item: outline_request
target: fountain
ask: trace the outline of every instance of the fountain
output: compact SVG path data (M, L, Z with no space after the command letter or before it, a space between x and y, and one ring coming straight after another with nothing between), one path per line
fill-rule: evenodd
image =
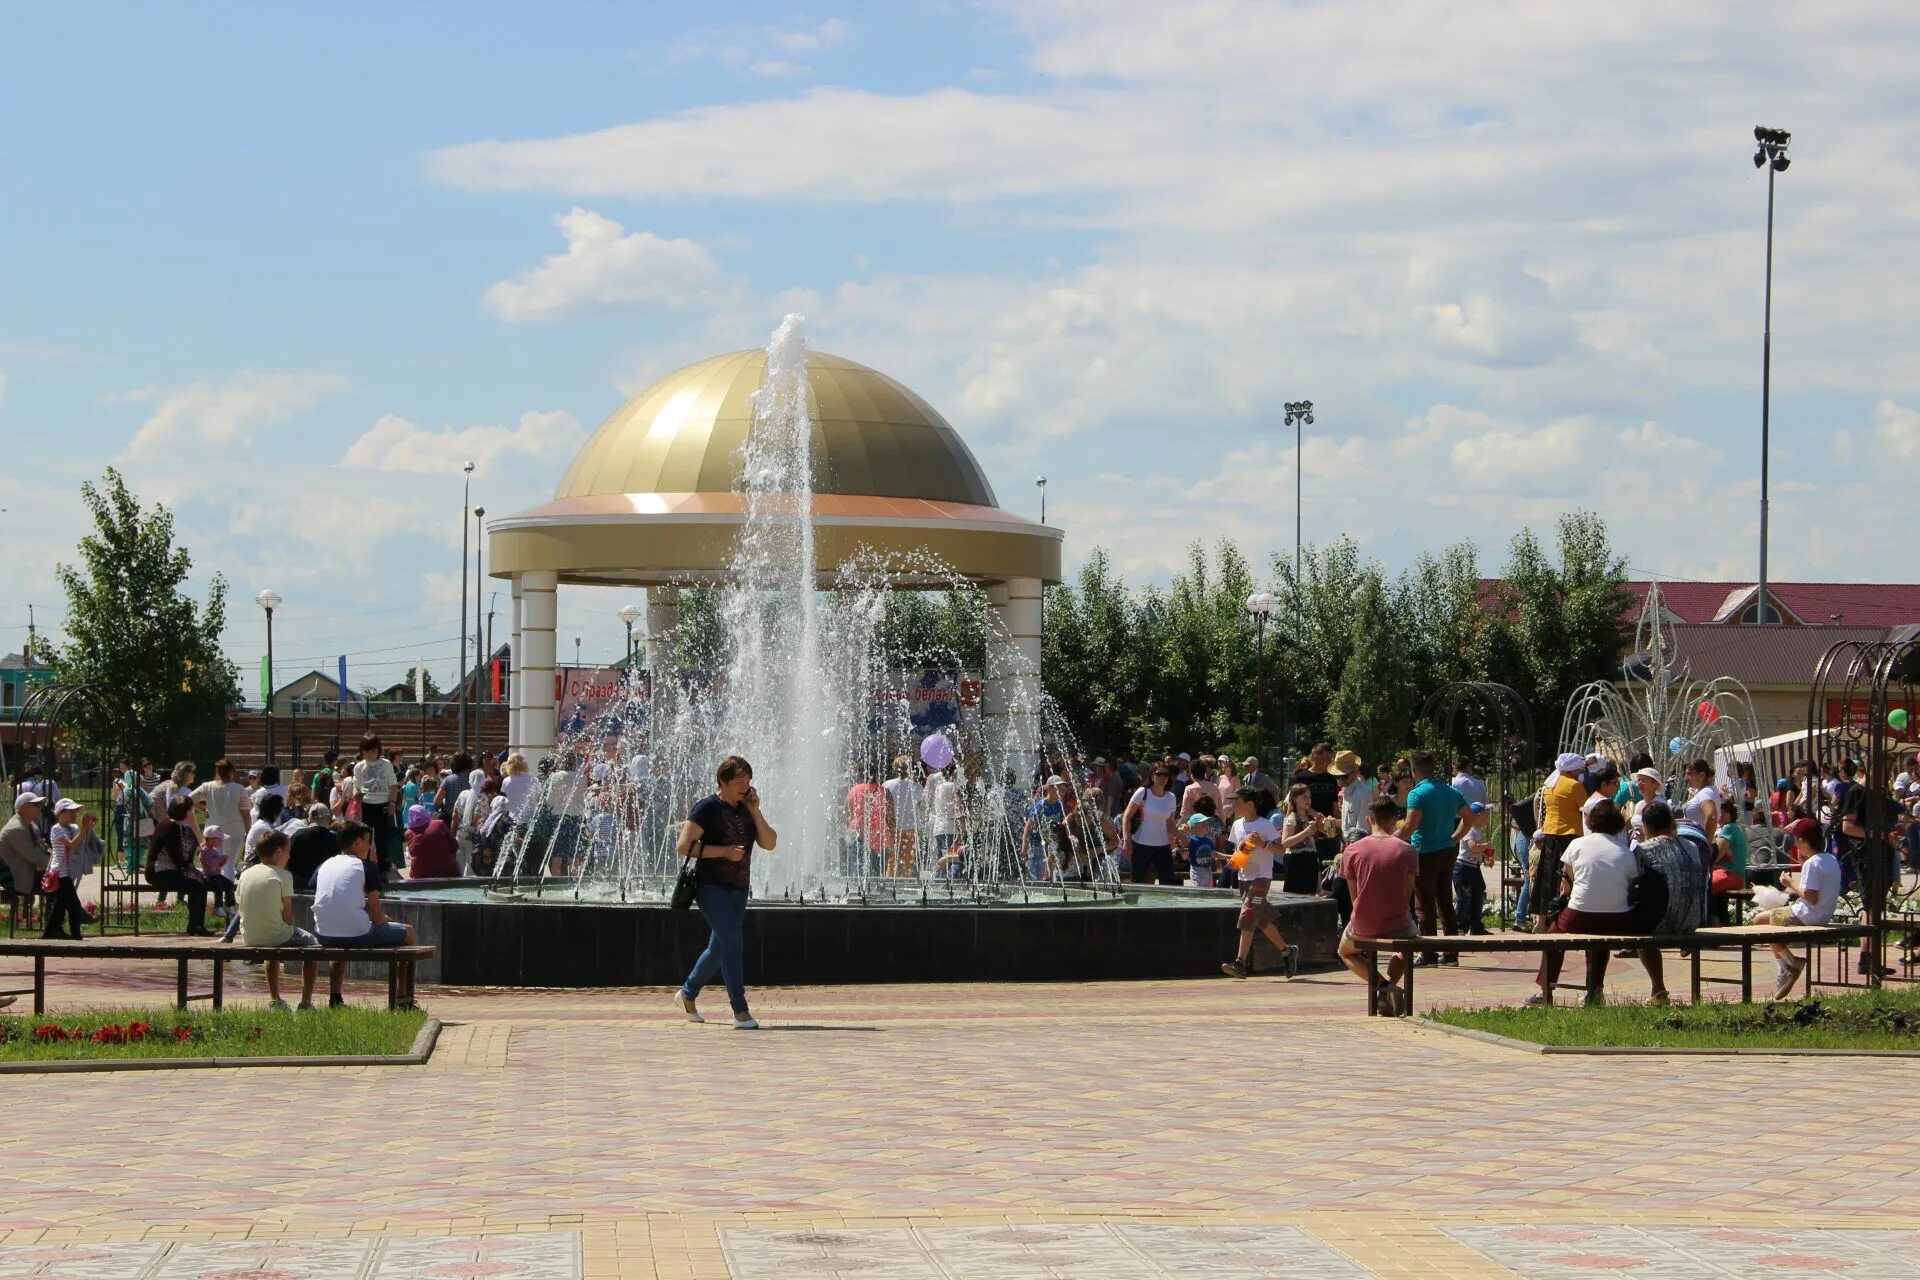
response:
M623 697L603 713L564 716L529 808L501 845L491 879L395 886L390 909L441 947L427 980L523 985L601 985L676 981L705 940L700 916L664 905L679 864L673 841L690 806L712 790L715 763L733 753L747 758L780 846L754 856L749 966L768 982L1164 976L1212 972L1231 949L1235 900L1226 892L1122 886L1105 823L1078 807L1057 823L1027 824L1037 786L1055 772L1084 780L1086 756L980 585L926 548L858 548L822 568L808 352L800 316L788 316L772 336L733 475L740 522L718 578L688 578L710 607L650 642L655 671L629 670ZM902 758L946 778L938 795L915 782L907 797L944 818L937 843L928 811L914 857L878 850L856 820ZM981 625L982 655L923 640L902 668L886 631L904 590L950 592ZM1332 958L1332 903L1303 898L1284 907L1283 929L1305 940L1310 958ZM966 694L979 674L994 682L992 713ZM676 659L703 649L701 628L719 643L693 668Z

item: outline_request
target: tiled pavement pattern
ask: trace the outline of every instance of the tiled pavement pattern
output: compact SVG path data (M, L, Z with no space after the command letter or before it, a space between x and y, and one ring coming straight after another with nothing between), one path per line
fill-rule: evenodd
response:
M291 1253L199 1266L185 1245L218 1242L277 1247L340 1243L440 1249L457 1237L538 1238L530 1252L447 1253L413 1274L495 1276L696 1277L748 1276L781 1238L883 1231L912 1244L854 1261L936 1267L935 1276L1049 1274L1044 1258L1081 1256L1007 1234L1070 1226L1137 1260L1135 1275L1182 1274L1181 1250L1209 1251L1186 1275L1550 1276L1616 1273L1662 1276L1881 1274L1884 1258L1919 1255L1920 1134L1905 1118L1913 1068L1900 1060L1549 1059L1361 1017L1358 984L1341 973L1282 981L768 990L755 993L762 1034L675 1022L662 992L424 992L429 1008L451 1023L431 1066L12 1078L3 1086L15 1109L0 1141L0 1277L23 1274L16 1247L131 1245L149 1250L115 1272L56 1254L37 1263L45 1276L391 1277L393 1270L302 1271ZM98 962L55 974L54 1005L168 998L168 966ZM1422 974L1425 999L1516 1000L1527 988L1526 967L1511 961ZM1684 1232L1705 1227L1786 1235L1752 1256ZM1812 1089L1823 1107L1814 1139L1783 1138ZM1595 1242L1531 1240L1509 1228L1602 1232ZM1258 1270L1234 1270L1249 1231L1263 1244ZM994 1270L956 1269L968 1251L992 1246ZM1644 977L1616 963L1616 991L1643 995ZM244 1098L247 1121L221 1125L215 1107ZM1778 1224L1855 1233L1800 1238ZM856 1264L821 1274L880 1274Z

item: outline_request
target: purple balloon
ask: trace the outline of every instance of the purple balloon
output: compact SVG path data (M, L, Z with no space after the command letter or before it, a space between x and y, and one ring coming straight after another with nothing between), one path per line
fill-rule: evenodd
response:
M944 770L952 761L954 757L953 743L943 734L932 734L925 738L920 745L920 755L923 762L932 770Z

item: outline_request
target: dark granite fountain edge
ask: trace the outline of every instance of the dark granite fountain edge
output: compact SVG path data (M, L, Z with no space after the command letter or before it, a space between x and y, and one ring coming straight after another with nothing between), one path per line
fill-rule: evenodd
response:
M793 905L758 901L747 912L745 933L749 985L819 985L852 983L1086 981L1212 976L1235 951L1237 906L1224 896L1217 904L1155 905L1153 893L1136 905L971 907ZM420 967L419 981L449 985L551 987L660 986L680 982L707 942L708 931L698 911L674 911L662 904L460 901L408 896L398 886L384 904L390 918L414 924L420 942L436 946L435 958ZM1303 965L1335 964L1339 924L1332 900L1275 894L1279 929L1302 948ZM1272 966L1274 957L1263 939L1255 951L1255 970Z

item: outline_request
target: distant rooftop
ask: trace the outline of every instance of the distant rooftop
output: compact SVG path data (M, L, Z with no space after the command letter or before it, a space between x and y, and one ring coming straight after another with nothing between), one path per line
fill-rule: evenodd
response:
M1885 628L1920 622L1920 584L1769 582L1768 591L1786 623L1825 627L1866 627ZM1680 623L1725 623L1735 621L1750 610L1755 592L1754 582L1709 582L1663 581L1657 583L1666 609ZM1635 616L1653 583L1635 580L1626 584L1636 601Z

